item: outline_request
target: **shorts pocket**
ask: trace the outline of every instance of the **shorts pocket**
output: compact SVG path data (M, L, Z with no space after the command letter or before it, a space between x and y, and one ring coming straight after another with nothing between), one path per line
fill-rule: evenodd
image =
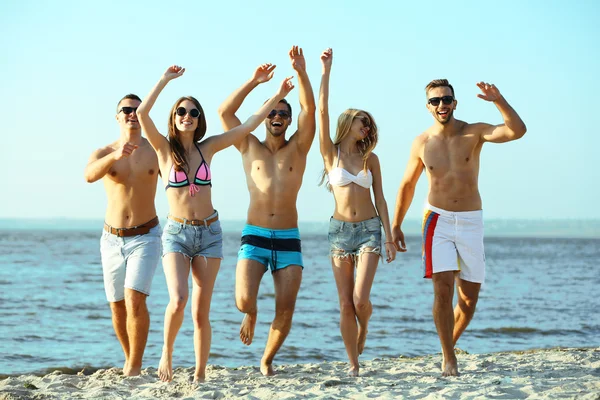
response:
M222 230L220 221L218 220L208 226L208 229L210 233L214 235L218 235L222 234Z
M377 232L381 232L381 222L379 218L378 217L371 220L370 220L365 224L368 232L373 233Z
M183 225L179 223L174 223L168 222L165 228L165 233L172 235L177 235L182 232Z

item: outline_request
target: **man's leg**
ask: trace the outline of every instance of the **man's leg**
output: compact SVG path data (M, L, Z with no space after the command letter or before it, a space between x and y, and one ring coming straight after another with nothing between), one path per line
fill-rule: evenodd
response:
M150 320L146 302L147 295L129 288L125 288L125 304L127 315L126 330L130 347L130 351L127 364L123 371L124 376L135 376L140 374L142 365L142 360L147 340Z
M255 260L249 259L240 259L237 264L236 271L235 294L236 306L240 312L245 313L244 318L240 327L240 340L246 345L250 345L253 339L257 317L257 300L258 292L261 280L265 272L265 265Z
M130 346L127 331L127 313L126 309L125 300L114 302L109 302L110 306L112 315L112 321L115 333L122 347L125 357L125 362L123 368L125 370L127 369L128 363L130 356Z
M164 328L164 342L161 359L159 363L158 374L159 378L163 381L171 381L173 376L172 365L172 355L177 334L182 324L184 316L184 310L189 296L188 279L190 268L190 261L186 256L180 253L168 253L163 258L163 266L169 294L169 303L165 311Z
M432 279L434 290L433 317L441 344L443 356L442 369L442 376L454 376L458 375L458 370L456 357L454 351L454 345L452 337L454 326L454 318L452 304L454 289L454 281L455 271L446 271L433 274Z
M296 265L292 265L276 271L273 274L276 306L275 311L275 318L272 322L266 347L261 362L261 373L266 376L273 375L272 363L275 355L283 343L291 328L294 309L298 292L301 284L302 276L302 267Z
M340 307L340 330L342 337L350 363L349 375L358 376L359 369L358 356L359 355L357 346L358 330L355 307L353 298L354 288L354 272L355 268L353 260L351 256L347 256L342 258L336 257L331 258L333 272L337 288Z
M211 302L214 286L221 263L221 259L217 258L206 258L202 256L197 256L193 259L192 266L193 287L192 298L192 315L194 323L194 345L196 360L196 367L193 382L196 383L205 381L205 371L210 351L212 335L212 331L209 318Z
M462 334L465 330L472 319L475 311L481 285L480 283L476 283L457 278L458 302L454 310L453 344L455 345Z

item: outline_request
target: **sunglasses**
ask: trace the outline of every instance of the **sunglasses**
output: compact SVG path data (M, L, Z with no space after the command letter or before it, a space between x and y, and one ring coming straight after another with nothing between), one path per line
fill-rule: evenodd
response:
M364 127L371 127L371 123L368 117L364 116L357 116L355 118L360 120Z
M270 119L274 118L277 115L284 119L288 119L291 116L289 112L285 110L273 110L268 114L267 118Z
M185 116L188 112L185 107L178 107L176 110L176 114L179 116ZM189 110L189 114L192 118L198 118L200 114L199 110L194 108L194 109Z
M137 107L122 107L119 111L119 113L122 112L127 115L131 114L131 113L136 111L137 109Z
M449 95L441 97L433 97L429 99L428 98L428 103L432 105L433 106L437 106L440 104L440 100L444 105L449 105L454 101L454 97Z

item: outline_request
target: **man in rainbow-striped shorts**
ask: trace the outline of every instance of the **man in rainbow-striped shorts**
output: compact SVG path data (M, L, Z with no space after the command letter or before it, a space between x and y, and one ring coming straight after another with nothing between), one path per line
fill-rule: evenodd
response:
M482 82L477 84L481 91L478 98L495 103L505 122L499 125L480 123L471 124L454 118L453 113L457 105L453 88L445 78L431 81L426 87L427 107L434 118L434 124L414 140L405 174L399 189L392 227L393 240L400 251L406 251L401 225L412 200L417 182L423 171L427 173L429 184L429 191L423 223L423 255L424 277L432 279L434 290L433 315L443 353L442 376L459 375L454 346L474 315L480 288L485 276L485 259L483 241L482 203L478 188L479 159L483 143L503 143L521 138L526 133L526 126L494 85ZM452 306L455 282L458 289L458 303L454 312Z

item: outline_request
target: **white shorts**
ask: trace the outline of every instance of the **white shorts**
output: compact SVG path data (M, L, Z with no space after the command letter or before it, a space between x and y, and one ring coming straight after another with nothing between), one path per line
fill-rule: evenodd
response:
M422 234L422 259L424 271L424 278L431 278L433 274L448 271L460 271L459 277L464 280L477 283L483 283L485 278L485 257L483 239L483 215L482 210L462 212L452 212L437 208L427 203L425 207Z
M120 237L103 230L101 240L101 256L106 297L109 302L117 302L123 300L125 296L125 287L149 295L154 274L160 259L161 249L161 229L160 224L152 228L147 234L128 237Z

